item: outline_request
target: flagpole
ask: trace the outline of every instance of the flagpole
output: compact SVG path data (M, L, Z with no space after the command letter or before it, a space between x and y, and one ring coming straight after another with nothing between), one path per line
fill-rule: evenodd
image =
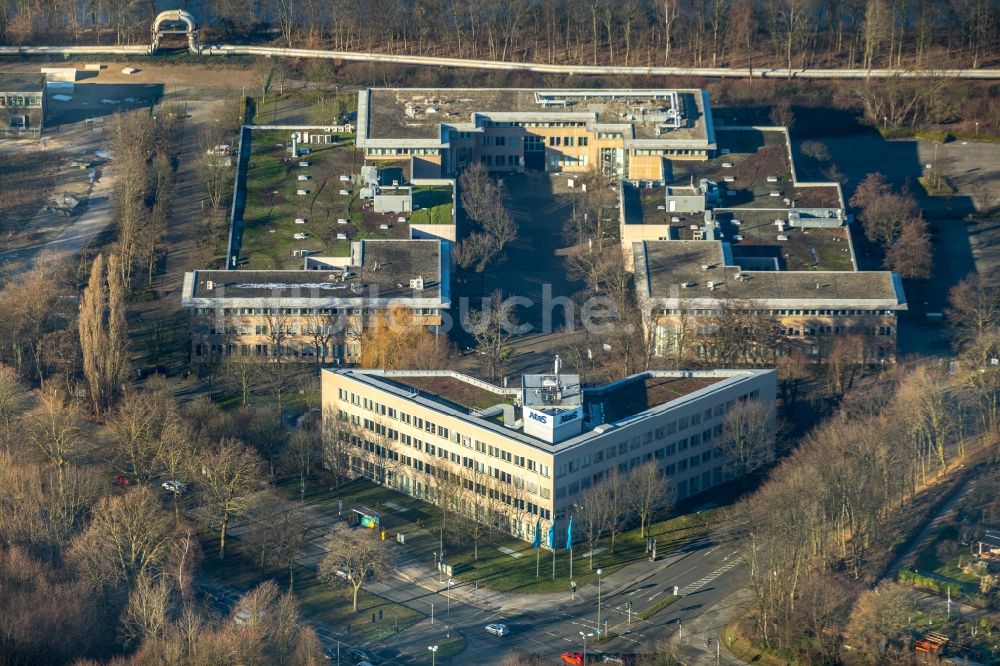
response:
M556 576L555 568L556 570L556 549L553 543L552 552L552 580L555 581Z
M536 579L539 578L540 572L540 548L536 548Z
M569 576L571 580L573 577L573 551L572 546L570 546L569 563Z

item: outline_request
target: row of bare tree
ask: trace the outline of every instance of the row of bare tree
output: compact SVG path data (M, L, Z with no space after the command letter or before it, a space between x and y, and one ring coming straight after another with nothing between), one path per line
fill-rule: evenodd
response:
M806 0L630 0L623 2L607 0L490 3L479 0L337 1L333 3L247 0L214 0L205 7L212 15L198 18L230 37L257 38L268 33L286 47L321 47L508 60L524 59L555 63L651 65L820 66L833 64L865 68L887 66L927 66L937 54L977 67L996 50L998 6L994 0L958 0L899 3L877 0L859 2ZM126 42L148 39L148 24L154 18L147 5L111 0L83 4L75 0L53 0L47 4L8 1L3 6L2 37L10 43L30 43L51 38Z
M901 192L895 190L880 173L870 173L858 186L850 201L851 206L856 208L867 238L880 244L885 252L885 267L898 273L905 278L926 278L930 276L932 267L931 243L927 225L912 194L905 190Z
M848 394L839 412L816 428L776 470L766 484L733 512L741 555L746 567L753 596L751 633L762 646L797 651L800 658L831 663L837 660L852 602L863 585L879 579L892 555L892 549L912 526L901 523L916 498L944 474L986 444L997 425L994 404L1000 392L1000 372L995 368L968 367L953 373L940 364L925 363L908 368L900 367L872 386Z

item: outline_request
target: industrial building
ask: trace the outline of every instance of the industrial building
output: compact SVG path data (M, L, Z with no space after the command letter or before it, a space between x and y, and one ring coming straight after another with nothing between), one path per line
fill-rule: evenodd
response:
M45 76L37 74L0 74L0 136L40 137L44 122Z
M402 307L412 314L412 322L430 327L440 325L442 311L450 308L450 243L430 239L426 240L364 240L353 243L351 256L344 266L314 270L205 270L186 273L182 291L182 306L192 311L192 362L211 363L236 354L268 360L307 361L338 364L355 362L360 352L360 339L372 317Z
M708 92L698 90L419 89L383 88L359 91L357 143L369 161L413 157L415 176L455 177L472 161L481 161L493 172L527 170L574 173L599 171L612 178L664 180L664 160L702 160L714 155L717 148Z
M500 387L451 371L398 371L331 369L322 371L322 396L327 455L335 455L355 474L437 504L455 496L467 502L476 495L496 504L491 520L502 517L502 528L528 540L539 523L544 531L554 521L564 525L581 493L602 480L614 468L623 474L648 461L657 461L678 499L711 489L732 476L718 444L726 415L739 401L758 400L773 412L776 386L774 370L722 370L691 372L644 372L604 386L582 387L578 376L560 372L558 359L552 373L523 376L519 387Z
M620 191L620 236L627 266L634 271L637 298L642 306L646 331L655 354L682 362L774 364L777 357L798 349L816 361L831 355L837 341L848 337L861 362L889 361L895 357L898 313L908 308L900 277L890 271L859 271L851 234L851 219L845 208L840 185L835 182L804 182L797 177L787 130L783 128L719 128L719 154L696 164L672 167L678 178L672 185L623 180ZM719 331L737 324L747 335L718 335ZM733 345L743 347L734 356ZM719 350L720 342L731 349Z

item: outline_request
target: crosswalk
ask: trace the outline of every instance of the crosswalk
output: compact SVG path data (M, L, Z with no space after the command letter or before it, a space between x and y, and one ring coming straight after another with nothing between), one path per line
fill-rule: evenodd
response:
M680 590L679 594L683 596L694 592L726 573L741 563L741 559L736 558L698 580L689 584Z

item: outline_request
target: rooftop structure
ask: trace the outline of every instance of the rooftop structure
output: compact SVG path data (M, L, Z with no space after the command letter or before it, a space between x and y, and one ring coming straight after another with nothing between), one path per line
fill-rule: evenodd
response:
M715 153L716 142L708 95L701 90L414 89L384 88L363 90L359 94L357 143L369 159L389 159L403 155L413 156L418 169L436 165L442 175L454 175L472 160L479 160L495 171L526 169L579 172L597 168L626 177L663 178L662 160L666 154L678 159L703 159Z

